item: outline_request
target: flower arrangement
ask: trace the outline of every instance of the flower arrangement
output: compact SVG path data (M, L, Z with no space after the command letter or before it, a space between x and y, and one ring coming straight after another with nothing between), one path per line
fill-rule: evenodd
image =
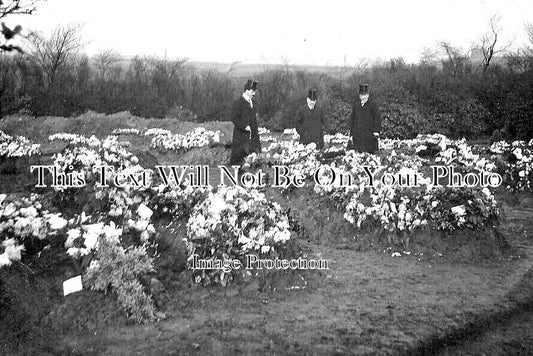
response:
M40 145L31 143L31 141L25 137L21 136L16 136L14 137L7 134L0 130L0 158L5 157L19 157L30 156L40 154Z
M221 260L238 259L244 263L245 254L254 253L269 256L277 256L278 248L292 238L288 217L282 213L281 207L276 203L268 201L264 194L254 190L247 190L238 186L233 187L222 187L207 194L206 199L195 207L187 224L187 239L190 260L196 255L203 259L217 259ZM196 271L195 279L197 283L219 283L223 285L234 279L238 271L210 270Z
M271 144L263 148L261 153L252 153L246 157L244 167L253 168L260 167L264 165L268 166L279 165L286 166L289 170L288 174L299 174L307 178L312 177L315 171L320 165L320 151L316 149L316 144L312 143L305 145L292 141L279 141Z
M117 128L112 131L111 135L141 135L141 130L140 130L136 128Z
M258 134L261 135L266 135L271 133L272 132L268 129L264 127L259 127L258 130Z
M186 151L195 148L204 147L220 143L220 131L210 131L200 127L184 134L168 135L169 134L157 135L152 138L151 147L155 148L164 152L167 151Z
M12 195L0 194L0 235L3 239L2 245L3 251L0 257L0 267L11 264L12 260L20 260L22 251L26 249L25 245L30 245L40 241L48 239L66 226L67 221L61 217L61 214L53 214L43 209L37 195L32 195L28 197L23 197Z
M498 162L498 172L503 175L504 183L507 189L512 192L529 191L533 191L533 140L527 143L523 141L516 141L509 143L504 141L493 143L489 150L495 154L492 158Z
M71 145L85 145L91 147L96 147L101 145L101 141L93 135L88 138L82 135L65 133L58 133L49 136L49 141L64 141Z
M334 135L330 135L328 134L324 135L324 142L325 144L334 145L343 145L345 146L347 144L350 137L349 136L342 133L337 133Z
M293 140L299 140L300 136L297 131L296 128L292 128L288 129L284 129L283 134L284 136L288 136Z
M145 136L169 136L172 134L170 130L158 128L149 128L151 129L147 129L144 133Z

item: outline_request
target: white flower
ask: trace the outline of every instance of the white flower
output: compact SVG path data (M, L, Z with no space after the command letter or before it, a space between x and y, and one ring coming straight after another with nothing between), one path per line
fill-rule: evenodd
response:
M4 266L8 266L11 265L12 262L11 261L6 253L2 253L1 255L0 253L0 268Z
M103 228L103 233L107 239L112 241L116 241L118 242L120 237L122 234L122 229L116 229L115 224L112 220L109 225L105 225Z
M135 229L137 229L139 231L143 231L147 229L149 224L149 220L140 219L142 220L138 220L135 224Z
M140 237L142 241L148 241L150 236L149 232L147 230L143 230L140 236Z
M48 222L49 224L51 229L54 230L58 230L62 229L66 226L68 222L67 220L60 217L60 214L53 214L49 217Z
M67 239L65 243L65 246L69 247L70 245L71 247L75 240L81 236L81 231L78 229L70 229L67 233Z
M95 270L99 269L100 265L99 261L97 260L92 260L89 265L88 268L88 270Z
M97 244L99 235L100 235L98 232L94 231L89 231L91 232L87 232L83 235L85 242L84 240L84 244L88 250L91 250L95 248Z
M11 201L4 209L3 214L5 217L9 217L14 214L17 210L14 204Z
M22 245L17 245L17 241L15 239L11 238L3 241L1 245L5 248L4 253L12 261L21 259L21 252L25 250L25 247Z
M144 219L149 220L152 215L153 215L153 211L144 204L140 204L137 210L137 214L139 215L141 219Z
M460 216L464 216L466 214L466 210L464 205L460 205L458 206L452 207L451 210L455 215Z
M226 206L226 203L219 194L214 195L210 201L209 214L216 216L219 216L221 212L225 210Z

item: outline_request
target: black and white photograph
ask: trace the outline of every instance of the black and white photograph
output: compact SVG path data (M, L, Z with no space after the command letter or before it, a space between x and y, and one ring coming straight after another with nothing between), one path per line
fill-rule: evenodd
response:
M0 0L0 355L367 355L444 356L533 355L533 2L529 0L282 1L208 0Z

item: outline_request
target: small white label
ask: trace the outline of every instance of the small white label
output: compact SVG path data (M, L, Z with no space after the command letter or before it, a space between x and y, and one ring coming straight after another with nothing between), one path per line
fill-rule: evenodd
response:
M77 276L69 279L63 282L63 284L64 296L65 296L72 293L80 291L83 289L81 275Z

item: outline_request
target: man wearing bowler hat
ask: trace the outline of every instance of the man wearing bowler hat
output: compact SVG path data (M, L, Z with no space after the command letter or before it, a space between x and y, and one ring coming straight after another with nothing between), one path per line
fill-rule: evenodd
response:
M323 129L324 123L324 116L322 108L316 105L317 101L317 89L309 89L305 105L300 107L297 112L297 122L296 129L300 137L300 143L305 145L314 142L320 150L324 145Z
M353 106L350 121L350 137L349 148L354 147L352 148L359 152L375 153L378 149L378 143L379 133L381 129L381 116L377 105L371 100L369 100L369 93L368 84L361 84L359 87L359 97Z
M242 165L246 156L251 153L256 152L260 152L261 148L258 131L257 114L256 104L253 99L256 93L258 82L249 79L245 84L243 93L234 103L232 109L232 119L234 126L233 134L232 149L230 161L230 165Z

